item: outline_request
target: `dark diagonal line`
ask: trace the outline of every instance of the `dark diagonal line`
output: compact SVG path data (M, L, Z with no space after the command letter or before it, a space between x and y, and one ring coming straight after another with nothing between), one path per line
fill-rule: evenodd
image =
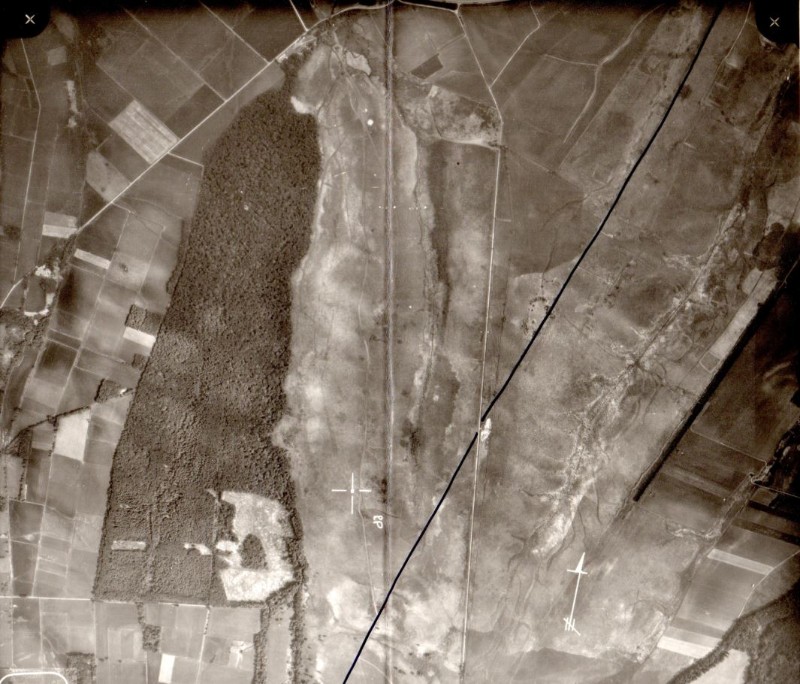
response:
M381 605L363 639L356 655L343 681L346 683L353 671L361 655L399 580L404 570L442 505L462 467L476 442L478 435L476 431L459 461L449 480L445 489L407 554L399 570L395 576Z
M626 176L594 234L575 262L532 336L510 372L481 417L481 422L485 421L493 407L505 391L547 322L571 280L602 232L635 173L661 131L695 65L720 14L722 4L717 4L714 14L702 37L698 47L656 128ZM389 588L385 597L363 639L352 663L343 681L344 684L348 681L392 594L404 571L442 505L462 467L476 442L478 436L476 432L449 479L447 485L403 561Z
M597 229L571 269L529 341L499 390L489 404L481 417L481 421L485 421L494 405L499 399L506 389L551 315L573 277L602 232L635 173L662 129L671 111L696 63L721 10L722 6L718 5L713 16L689 65L665 112L643 150L637 158L616 194Z

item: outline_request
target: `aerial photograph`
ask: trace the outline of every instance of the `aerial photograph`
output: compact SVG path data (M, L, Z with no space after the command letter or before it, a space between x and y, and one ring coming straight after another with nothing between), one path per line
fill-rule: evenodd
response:
M798 684L800 675L800 68L798 0L52 0L7 0L0 16L0 684Z

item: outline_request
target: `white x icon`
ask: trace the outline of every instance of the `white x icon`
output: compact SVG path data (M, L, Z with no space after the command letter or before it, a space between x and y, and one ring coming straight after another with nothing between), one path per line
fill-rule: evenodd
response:
M26 20L25 24L35 24L35 14L31 15L25 15Z
M770 27L780 27L779 22L780 17L774 18L770 17L770 23L771 21Z

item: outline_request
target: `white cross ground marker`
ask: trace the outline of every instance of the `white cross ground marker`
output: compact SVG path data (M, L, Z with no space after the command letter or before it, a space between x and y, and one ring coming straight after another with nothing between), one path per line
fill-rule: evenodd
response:
M575 590L572 605L570 616L568 618L564 618L565 626L565 631L570 631L575 633L579 636L581 636L575 626L575 622L574 615L580 581L582 575L588 575L588 572L583 571L583 567L585 556L585 552L582 554L578 564L574 570L569 569L566 571L577 575Z
M354 505L355 497L356 493L370 493L372 489L360 488L356 489L355 484L355 477L353 472L351 472L351 480L349 489L331 489L332 492L339 492L350 493L350 511L351 515L354 514Z

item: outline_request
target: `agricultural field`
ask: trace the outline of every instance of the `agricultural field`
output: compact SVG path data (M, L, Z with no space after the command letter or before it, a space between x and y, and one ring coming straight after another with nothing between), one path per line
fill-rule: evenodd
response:
M191 0L170 7L134 1L55 9L36 35L4 43L0 81L0 679L47 684L208 684L576 682L654 684L786 681L796 662L800 532L800 358L797 340L800 170L797 39L788 28L797 10L743 3L442 2L297 0L208 3Z

